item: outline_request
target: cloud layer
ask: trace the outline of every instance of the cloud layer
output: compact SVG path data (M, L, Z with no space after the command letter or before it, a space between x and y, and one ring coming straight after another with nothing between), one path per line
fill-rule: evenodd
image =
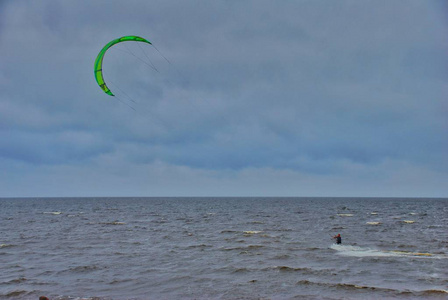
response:
M274 3L270 1L129 1L96 1L91 3L48 1L5 1L0 6L0 121L0 196L187 196L191 195L350 196L446 196L448 177L448 104L447 7L443 2L395 1L336 2L310 1ZM131 34L148 38L157 48L129 43L109 49L104 61L104 72L109 86L118 97L106 96L96 84L93 75L93 62L101 47L114 38Z

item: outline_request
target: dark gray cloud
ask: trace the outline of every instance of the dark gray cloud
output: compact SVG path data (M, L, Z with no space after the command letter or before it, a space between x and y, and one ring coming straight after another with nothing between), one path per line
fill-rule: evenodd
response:
M206 190L211 194L259 194L257 187L269 194L296 195L319 195L328 185L328 195L371 195L379 185L386 185L390 195L447 194L441 179L447 179L447 122L447 24L442 12L448 10L442 2L400 1L329 2L311 1L273 3L269 1L98 1L90 2L68 1L5 1L0 8L0 89L0 159L4 165L2 190L8 195L21 195L20 184L29 184L41 170L40 182L49 182L58 177L59 188L30 187L26 195L64 195L64 187L72 191L76 184L85 185L90 173L104 178L101 185L85 190L97 194L111 188L111 193L124 194L129 190L152 195L146 184L159 186L156 194L173 195L171 185L183 186L175 193L200 194L205 181L211 186ZM164 56L149 46L118 45L106 54L104 71L108 84L118 98L109 97L100 90L93 77L93 62L101 47L114 38L131 34L147 37ZM409 178L409 192L397 177L408 178L409 171L421 174ZM338 188L338 183L345 187L356 184L354 191ZM232 193L220 188L221 184L233 189ZM149 66L152 62L160 72L154 72ZM271 179L272 190L264 186ZM156 184L159 175L164 184Z

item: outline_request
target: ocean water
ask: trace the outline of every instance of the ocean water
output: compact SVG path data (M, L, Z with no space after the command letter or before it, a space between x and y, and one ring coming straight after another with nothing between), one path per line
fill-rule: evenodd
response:
M36 199L0 199L0 299L37 299L41 294L53 299L448 299L448 199L268 198L40 198ZM332 237L339 232L342 237L342 245L334 245Z

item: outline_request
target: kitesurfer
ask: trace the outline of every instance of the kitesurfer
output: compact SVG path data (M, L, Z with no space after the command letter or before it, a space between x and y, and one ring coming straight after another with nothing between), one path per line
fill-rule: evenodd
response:
M342 242L341 236L342 235L338 234L332 238L336 239L336 244L341 244Z

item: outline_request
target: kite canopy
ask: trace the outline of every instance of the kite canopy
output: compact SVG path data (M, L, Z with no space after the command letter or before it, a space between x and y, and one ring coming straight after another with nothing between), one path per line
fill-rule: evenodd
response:
M107 86L104 80L102 70L102 66L103 58L107 50L114 45L121 42L129 41L142 42L147 43L153 45L149 41L143 38L136 36L124 36L111 41L102 48L97 57L95 61L94 70L94 72L95 78L98 84L105 93L109 95L114 96L114 95Z

